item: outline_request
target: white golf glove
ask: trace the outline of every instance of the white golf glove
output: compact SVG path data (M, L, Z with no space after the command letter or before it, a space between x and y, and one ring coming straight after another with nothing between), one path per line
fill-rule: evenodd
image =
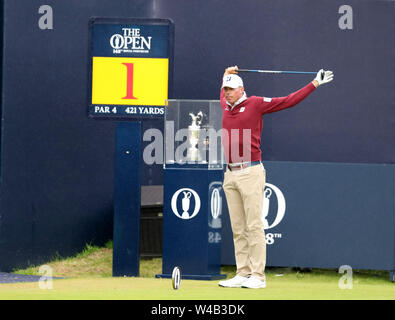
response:
M334 76L332 71L325 71L322 69L320 70L319 70L317 74L315 79L318 83L320 85L328 83L332 81Z

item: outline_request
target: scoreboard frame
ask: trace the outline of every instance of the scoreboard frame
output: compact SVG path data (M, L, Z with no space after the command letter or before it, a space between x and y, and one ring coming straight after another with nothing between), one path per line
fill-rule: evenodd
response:
M116 18L94 17L89 20L88 49L88 91L87 100L89 118L100 119L133 120L164 118L166 100L172 98L173 90L174 50L174 23L171 19L149 18ZM133 70L133 63L124 63L128 59L133 62L138 61L140 68L139 74L144 75L144 79L139 78L133 79L134 83L138 83L141 92L138 98L130 96L129 76ZM118 63L123 65L124 74L118 77L111 64ZM122 96L113 89L120 90L114 80L128 82L123 87ZM111 37L107 36L111 30L121 31ZM149 34L140 34L140 30L148 30ZM98 64L101 68L100 73L94 70ZM147 87L152 84L157 85L153 89ZM106 77L107 71L111 71L108 80ZM122 33L127 35L123 41L121 37ZM105 81L111 81L111 85L107 86ZM108 61L108 66L102 67L101 66ZM162 73L167 71L167 77ZM150 44L149 48L142 48ZM120 98L115 100L114 95ZM103 92L103 88L109 92Z

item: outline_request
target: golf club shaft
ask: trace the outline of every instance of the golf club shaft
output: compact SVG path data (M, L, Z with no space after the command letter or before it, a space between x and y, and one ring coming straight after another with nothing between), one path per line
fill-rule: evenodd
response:
M263 73L280 74L315 74L318 72L314 72L296 71L283 71L267 70L263 70L245 69L239 69L236 71L241 72L252 72Z

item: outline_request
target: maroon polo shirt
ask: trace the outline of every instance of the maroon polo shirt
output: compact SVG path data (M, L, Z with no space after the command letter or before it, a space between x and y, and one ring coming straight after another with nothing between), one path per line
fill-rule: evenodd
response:
M268 98L264 97L252 96L243 101L232 109L230 105L227 104L223 89L221 89L220 98L221 106L223 111L222 124L223 131L222 138L222 142L224 149L226 160L230 163L236 163L246 161L261 161L261 152L260 148L261 142L261 135L263 124L262 116L265 114L279 111L294 106L307 97L316 88L313 83L309 84L297 91L287 96L283 97ZM247 142L243 144L243 129L250 129L251 135L250 143L247 138L249 136L248 131L244 131L244 136Z

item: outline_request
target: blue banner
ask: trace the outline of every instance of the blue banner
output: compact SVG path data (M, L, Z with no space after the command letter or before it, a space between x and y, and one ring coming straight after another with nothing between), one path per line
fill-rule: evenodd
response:
M92 28L92 55L104 57L138 57L161 58L169 58L169 25L147 25L142 23L136 24L101 24L95 23Z

